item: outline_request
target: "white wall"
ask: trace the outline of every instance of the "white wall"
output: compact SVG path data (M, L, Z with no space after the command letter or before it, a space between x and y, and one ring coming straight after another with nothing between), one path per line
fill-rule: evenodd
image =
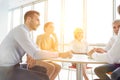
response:
M4 38L8 31L8 6L9 8L8 3L10 1L6 0L0 0L0 42L1 42L3 38Z

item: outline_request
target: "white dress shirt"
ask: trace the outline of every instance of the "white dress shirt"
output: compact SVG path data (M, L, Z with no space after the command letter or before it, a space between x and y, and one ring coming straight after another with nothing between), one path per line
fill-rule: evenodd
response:
M102 54L98 53L97 52L92 54L92 58L94 58L96 60L100 61L104 61L112 64L116 63L120 63L120 35L118 35L117 39L115 41L112 45L110 49L105 53Z
M58 56L57 52L50 52L42 50L41 51L38 47L33 41L30 36L30 32L28 28L23 24L24 25L18 25L20 26L16 27L8 33L8 34L5 38L0 45L0 66L12 66L16 64L21 62L22 61L22 57L23 57L25 53L27 53L33 57L35 59L40 59L54 57L58 57Z
M117 39L117 37L119 36L114 34L110 39L105 48L106 51L110 50L112 46Z

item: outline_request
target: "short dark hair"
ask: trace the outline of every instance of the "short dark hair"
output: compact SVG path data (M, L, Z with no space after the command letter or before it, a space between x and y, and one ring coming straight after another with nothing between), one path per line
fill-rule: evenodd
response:
M120 14L120 4L117 9L119 14Z
M34 15L35 14L40 15L40 13L34 10L29 10L31 11L26 12L24 16L24 23L26 21L27 17L33 17Z

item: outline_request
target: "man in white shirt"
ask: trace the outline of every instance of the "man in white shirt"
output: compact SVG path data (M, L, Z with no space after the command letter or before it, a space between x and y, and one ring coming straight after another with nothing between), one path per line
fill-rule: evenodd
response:
M23 57L25 53L29 54L32 58L37 59L41 59L55 57L71 57L71 53L64 53L66 54L55 52L51 52L43 50L40 50L36 44L33 41L30 36L30 31L36 30L40 24L40 22L39 18L40 14L36 11L33 10L26 12L24 16L24 24L18 26L11 30L2 42L1 41L0 48L0 76L0 80L49 80L48 76L44 73L37 72L37 75L35 71L28 70L24 68L24 69L20 67L19 63L22 61L22 57Z
M120 80L120 67L115 70L114 69L114 73L113 71L111 77L113 79L111 80L116 80L114 79L119 80ZM119 16L120 14L120 4L117 8L118 12ZM120 29L119 31L119 36L120 34Z
M113 25L113 30L114 34L112 38L111 38L109 42L105 48L105 49L100 48L96 48L90 51L88 54L90 56L94 59L100 61L104 61L109 63L110 64L106 64L96 67L94 71L95 71L96 75L101 79L96 79L99 80L110 80L110 79L107 75L106 73L110 72L114 72L114 70L116 70L119 66L120 68L120 57L119 53L120 51L119 46L120 40L119 36L120 38L120 34L118 33L120 28L120 20L116 20L114 21L112 27ZM118 80L114 77L112 77L113 80Z

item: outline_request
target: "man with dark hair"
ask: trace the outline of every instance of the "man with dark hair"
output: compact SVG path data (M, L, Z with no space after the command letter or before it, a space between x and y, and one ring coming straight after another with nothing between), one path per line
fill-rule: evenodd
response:
M33 30L36 30L39 25L40 24L39 19L40 14L36 11L29 11L25 14L24 19L24 24L20 25L9 32L9 33L2 42L0 46L0 54L1 52L0 61L0 80L22 80L20 79L25 80L49 80L48 75L47 77L46 72L43 72L39 69L42 68L46 71L46 69L42 67L36 67L38 66L33 67L33 69L29 70L28 70L26 66L28 65L24 64L26 65L22 65L18 64L23 60L21 60L25 53L30 53L31 56L36 57L36 54L37 56L39 51L40 51L34 43L33 45L33 41L32 43L30 36L29 38L29 32ZM33 71L34 67L35 68L39 70L39 72L35 73L37 72ZM40 53L39 55L41 56Z
M27 12L26 12L24 16L24 24L18 26L11 30L2 42L1 41L0 47L0 51L1 55L0 56L0 80L49 80L49 79L46 73L46 69L43 67L35 66L29 70L26 68L21 67L19 63L22 61L22 58L26 53L30 55L32 58L37 59L41 59L55 57L63 57L61 56L67 57L71 57L71 53L68 53L70 52L64 54L64 53L53 52L42 50L34 43L30 36L30 32L37 29L40 24L39 16L41 15L36 11L32 10L31 10Z
M116 66L118 66L118 68L113 71L111 75L111 79L114 80L120 80L120 64ZM120 4L117 8L117 9L120 16ZM120 34L120 29L119 31L119 36Z
M118 50L117 50L116 46L119 46L114 44L116 44L116 40L118 42L117 38L118 40L118 34L120 26L120 20L114 20L113 23L113 29L114 35L113 35L104 49L102 48L95 48L91 50L88 54L90 56L96 60L105 61L111 64L104 64L95 68L94 71L96 74L100 79L96 79L99 80L110 80L110 78L107 74L107 73L112 72L114 72L119 66L120 68L119 59L118 60L116 59L120 57L119 55L118 57L119 53L119 47ZM116 80L116 78L111 77L114 79L112 80ZM112 58L111 56L112 54Z

